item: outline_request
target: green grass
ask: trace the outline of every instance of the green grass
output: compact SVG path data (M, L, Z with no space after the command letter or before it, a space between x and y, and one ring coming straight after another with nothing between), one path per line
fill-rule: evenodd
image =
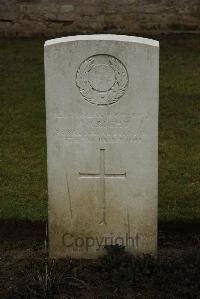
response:
M43 62L43 42L39 40L1 40L0 57L1 65L0 74L1 82L0 86L1 108L1 132L3 132L1 139L1 161L2 165L1 170L1 187L0 218L6 219L10 218L25 219L43 219L47 217L47 194L46 171L46 155L45 122L44 89Z
M30 40L16 39L14 40L1 40L0 47L0 76L1 80L0 89L1 110L0 114L1 138L1 154L0 161L1 167L0 180L0 219L7 219L45 220L47 216L47 194L46 161L45 115L44 94L43 53L43 40ZM200 221L200 185L199 181L200 151L199 145L200 99L200 36L173 36L159 38L161 43L160 72L160 99L159 170L159 221Z
M200 158L200 101L200 36L188 37L180 36L161 40L160 82L160 121L159 125L160 129L159 152L159 219L165 221L195 221L200 220L200 184L199 180Z

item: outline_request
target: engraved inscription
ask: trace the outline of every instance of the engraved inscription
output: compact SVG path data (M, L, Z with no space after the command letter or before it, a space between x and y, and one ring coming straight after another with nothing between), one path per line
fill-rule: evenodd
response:
M76 78L76 83L84 99L89 102L93 104L100 105L109 105L114 103L118 101L124 94L127 88L128 84L128 74L126 69L122 62L118 59L110 55L102 54L98 54L100 55L95 55L88 58L82 62L77 71Z
M54 133L59 137L64 139L69 142L85 142L94 143L98 142L102 143L127 143L134 142L140 140L144 138L144 127L148 127L147 123L149 119L149 115L145 114L125 113L111 113L107 116L103 114L99 113L85 113L81 114L77 113L70 113L63 116L55 116L55 126Z
M99 224L106 224L106 205L105 186L105 179L108 178L118 178L125 179L126 177L126 172L117 174L107 174L105 170L105 149L100 149L100 159L99 172L97 173L87 173L79 172L79 177L82 178L96 178L100 179L100 197L102 204L102 217Z

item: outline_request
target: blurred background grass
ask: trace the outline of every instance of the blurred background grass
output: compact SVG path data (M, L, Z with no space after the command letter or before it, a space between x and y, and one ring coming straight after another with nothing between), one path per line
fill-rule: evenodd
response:
M0 163L1 167L0 172L0 219L25 220L38 221L47 219L47 194L46 159L45 114L44 89L43 58L43 39L2 39L0 45L0 99L1 107L0 111L1 149ZM200 47L200 36L184 35L170 36L157 37L160 42L160 94L159 145L159 221L164 222L196 222L200 220L200 185L199 180L200 158Z

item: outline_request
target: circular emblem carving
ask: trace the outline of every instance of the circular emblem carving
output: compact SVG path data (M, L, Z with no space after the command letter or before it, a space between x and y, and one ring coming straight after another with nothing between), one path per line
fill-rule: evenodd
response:
M77 71L76 78L76 83L84 99L93 104L100 105L109 105L114 103L118 101L121 96L125 93L128 83L128 75L127 71L125 67L120 60L114 57L109 55L102 54L100 55L95 55L88 58L82 62Z

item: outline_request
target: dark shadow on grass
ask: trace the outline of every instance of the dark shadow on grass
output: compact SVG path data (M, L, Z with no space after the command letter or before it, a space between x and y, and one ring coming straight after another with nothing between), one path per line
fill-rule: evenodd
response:
M180 234L189 233L199 233L200 231L200 218L198 222L197 220L191 221L179 221L163 222L159 222L159 227L158 225L159 230L167 233L173 233L175 232Z
M8 219L4 220L0 219L0 241L18 241L22 240L33 241L41 241L45 240L46 236L46 221L35 221L33 222L29 220L20 220ZM181 235L189 234L200 233L200 219L199 221L187 222L160 222L158 226L159 234L170 235L178 234Z
M46 222L38 221L30 222L32 221L26 220L12 220L8 219L10 220L0 220L0 242L7 241L43 241L46 237Z

